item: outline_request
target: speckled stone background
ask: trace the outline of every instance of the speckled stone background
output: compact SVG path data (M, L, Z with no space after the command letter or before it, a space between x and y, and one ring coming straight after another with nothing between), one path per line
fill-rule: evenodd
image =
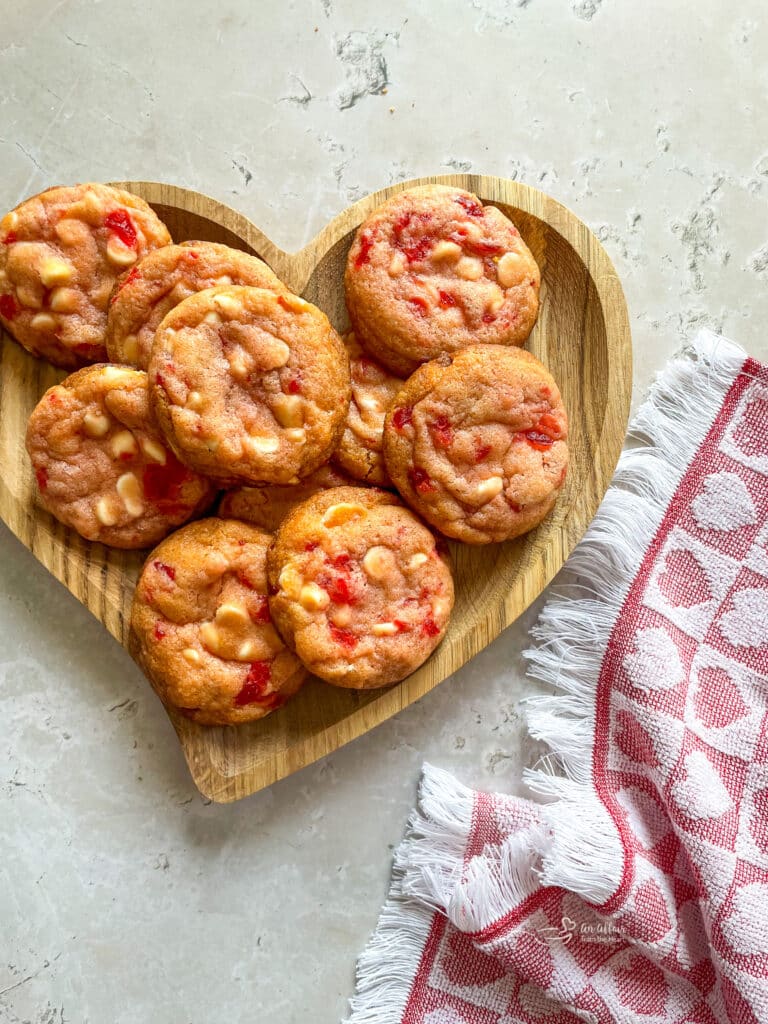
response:
M287 249L301 246L347 203L385 184L420 174L470 169L516 178L545 189L575 210L603 240L624 281L634 333L636 403L657 368L701 324L723 330L759 357L768 357L768 119L768 20L761 0L676 2L665 0L417 0L392 5L368 0L222 1L4 0L0 41L0 149L3 208L51 184L90 179L153 178L195 187L237 206ZM520 766L536 753L525 744L516 704L530 690L519 655L536 608L449 682L376 731L267 791L232 806L210 806L193 789L170 726L137 668L97 624L2 527L0 534L0 1020L5 1024L219 1024L224 1021L333 1024L345 1013L356 957L367 940L386 892L392 848L400 839L425 757L479 786L519 791Z

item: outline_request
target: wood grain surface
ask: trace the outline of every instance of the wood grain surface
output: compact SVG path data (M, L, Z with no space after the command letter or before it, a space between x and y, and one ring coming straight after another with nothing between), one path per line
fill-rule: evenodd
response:
M339 331L347 328L343 283L343 265L356 228L374 208L396 191L418 184L443 183L466 189L502 209L516 224L542 269L541 316L526 346L549 367L560 387L569 414L571 462L565 488L553 513L534 532L510 543L479 548L452 544L458 597L447 637L425 665L401 683L381 691L354 693L311 680L294 701L264 720L246 726L211 728L171 715L196 785L206 797L223 802L239 799L312 762L381 723L443 681L487 645L537 597L559 569L593 517L609 483L625 436L631 393L631 346L628 316L620 282L599 241L574 214L544 193L511 180L475 175L449 175L407 181L362 199L337 217L299 253L284 253L243 215L201 193L151 181L115 183L144 197L167 224L175 241L198 239L219 241L260 255L292 289L323 308ZM146 553L118 551L84 541L45 512L37 503L33 478L23 442L27 418L43 391L65 374L30 356L6 334L0 341L0 517L37 558L126 646L130 607L135 580Z

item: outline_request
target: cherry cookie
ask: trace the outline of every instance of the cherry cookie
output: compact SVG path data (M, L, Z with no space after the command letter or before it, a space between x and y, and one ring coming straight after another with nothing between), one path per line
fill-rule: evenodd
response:
M186 526L165 540L150 555L143 568L133 599L130 650L164 703L202 725L237 724L260 719L286 702L301 687L307 672L292 653L288 651L272 625L267 601L266 554L271 536L246 523L209 518Z
M392 486L384 465L382 450L382 438L385 415L404 380L390 374L386 368L366 354L357 342L354 333L350 333L344 339L350 361L352 394L344 432L333 457L334 461L355 479L367 483L384 487Z
M111 298L107 324L106 347L111 361L147 368L155 331L167 313L186 297L207 288L230 284L254 286L281 292L288 290L268 266L257 257L221 244L206 242L186 242L179 245L170 245L149 253L120 280Z
M143 199L125 191L97 183L52 188L23 202L0 221L0 321L24 348L58 366L69 369L108 359L104 342L109 298L118 277L146 253L171 241L167 228Z
M557 385L545 367L526 350L479 344L423 365L404 385L387 417L384 434L384 449L387 468L402 497L422 516L445 535L474 545L508 540L532 529L551 511L565 478L568 460L567 417Z
M57 519L76 530L83 538L121 548L149 547L211 502L214 493L209 482L179 463L167 447L150 412L146 373L123 367L98 365L81 369L47 391L30 416L26 439L42 504Z
M180 459L192 467L225 483L291 484L308 475L328 460L341 434L350 396L349 363L342 342L320 309L290 293L279 294L260 288L222 286L191 295L167 314L156 333L149 366L152 401L163 431Z
M283 523L268 554L271 613L282 636L309 670L336 686L359 689L377 688L402 679L421 665L440 642L446 630L455 597L450 568L437 549L434 537L394 495L380 490L344 487L319 493L296 508Z
M299 504L320 491L347 485L354 485L355 481L345 473L326 464L295 485L276 485L260 487L241 487L224 492L218 510L219 517L243 520L270 532L275 532L289 513Z
M396 373L406 377L421 363L474 343L521 345L531 332L537 317L540 280L540 270L514 224L495 207L482 205L473 194L440 184L399 191L363 222L349 253L345 277L347 303L352 324L361 344Z

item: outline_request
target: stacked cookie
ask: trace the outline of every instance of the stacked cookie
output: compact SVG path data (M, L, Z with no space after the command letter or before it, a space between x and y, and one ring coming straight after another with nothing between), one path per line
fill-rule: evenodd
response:
M520 347L537 319L539 269L511 221L467 192L438 186L397 193L362 225L350 250L345 280L352 332L342 341L320 309L296 295L257 257L210 242L172 243L167 229L142 199L101 184L51 190L23 203L0 223L0 320L23 346L64 369L88 364L45 393L30 418L27 441L41 504L87 539L125 548L147 547L210 508L222 487L217 516L190 523L166 538L149 556L135 591L131 648L165 704L202 724L232 724L264 717L299 690L308 669L333 685L365 689L399 681L424 662L445 635L455 595L447 555L425 522L448 537L474 544L506 540L532 528L550 511L565 477L567 420L556 384L543 366Z
M473 545L509 540L535 527L551 510L565 478L567 463L567 419L558 387L544 365L520 347L537 321L540 271L515 226L496 207L485 207L471 194L436 184L397 193L363 223L349 252L345 278L348 309L357 341L396 374L407 375L388 402L377 452L383 478L389 478L410 507L444 535Z

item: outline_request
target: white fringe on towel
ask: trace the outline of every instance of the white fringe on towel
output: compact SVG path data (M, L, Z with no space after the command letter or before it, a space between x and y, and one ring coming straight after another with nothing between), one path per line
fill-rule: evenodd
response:
M345 1024L400 1024L429 934L435 909L443 912L455 883L455 871L460 867L472 819L473 793L446 772L425 765L419 793L419 807L410 817L405 838L395 852L391 887L374 934L357 962L355 995L350 1001L351 1015ZM429 878L429 885L420 880Z
M525 653L531 676L556 688L556 694L531 698L524 703L530 735L548 744L553 754L537 769L525 769L524 778L536 794L557 799L542 808L541 884L562 886L594 904L604 903L618 887L623 869L622 846L613 821L592 786L593 741L595 732L596 688L608 639L636 573L686 469L697 452L746 357L741 348L705 330L658 377L630 427L630 437L645 443L622 454L611 486L590 529L568 561L566 579L555 588L531 634L537 645Z
M433 909L441 910L461 930L473 932L487 928L541 885L560 885L596 905L606 902L618 886L623 868L622 848L614 824L592 786L592 769L596 687L607 642L637 570L686 468L697 451L746 356L740 348L705 330L661 373L631 425L630 435L644 445L623 452L612 485L586 535L569 560L566 574L558 583L531 633L537 645L526 653L530 675L554 687L557 693L525 701L530 734L549 745L551 753L538 768L523 772L532 791L545 797L539 825L513 834L502 847L492 847L464 867L465 844L472 828L473 793L445 772L425 764L418 809L412 813L405 839L396 852L392 886L374 936L357 963L357 987L348 1024L400 1024L432 922Z

